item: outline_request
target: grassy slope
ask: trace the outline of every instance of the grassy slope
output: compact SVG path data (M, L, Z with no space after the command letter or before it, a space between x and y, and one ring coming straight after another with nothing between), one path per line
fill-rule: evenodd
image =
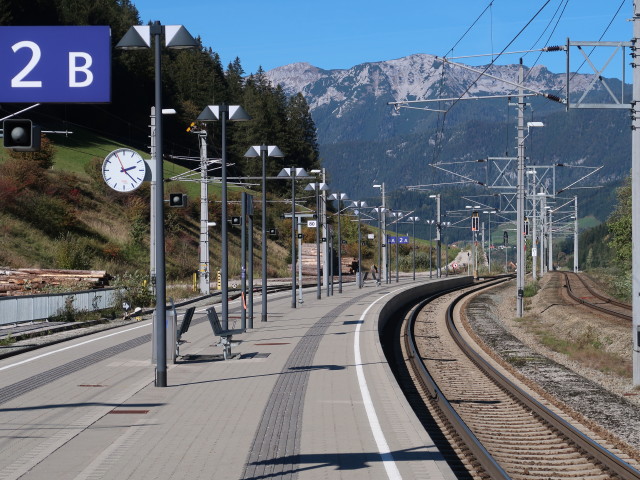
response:
M60 262L78 250L90 252L91 256L85 268L104 269L114 274L132 270L147 271L149 254L148 231L148 214L149 196L148 187L144 186L133 196L114 192L104 186L100 179L92 178L86 169L90 163L103 158L112 150L127 146L80 130L67 137L55 136L56 154L53 168L46 172L47 178L62 191L72 187L80 193L70 202L65 199L66 213L72 217L69 230L46 234L33 219L0 208L0 266L16 267L65 268ZM199 211L200 183L179 181L166 184L165 193L177 191L189 194L189 206L185 209L166 208L167 242L167 273L177 278L188 278L198 267ZM211 267L214 272L219 265L220 236L218 227L210 229ZM275 274L287 269L282 247L273 244L268 247L276 254L270 257L270 270ZM164 161L164 177L168 178L187 172L186 168ZM231 228L230 255L239 254L239 240L233 237L235 232ZM144 232L133 240L133 223L137 218ZM220 184L209 185L209 197L219 197ZM230 274L239 274L239 263L231 259ZM256 243L256 273L259 274L260 243ZM8 158L7 150L0 147L0 164ZM216 203L212 203L210 216L215 220ZM150 156L144 152L140 152L144 159ZM56 191L52 196L59 196L61 192ZM230 193L237 189L230 188Z

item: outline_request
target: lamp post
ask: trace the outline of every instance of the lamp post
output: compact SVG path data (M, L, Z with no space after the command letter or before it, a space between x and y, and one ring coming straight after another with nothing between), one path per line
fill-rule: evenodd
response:
M381 283L382 277L382 258L383 260L382 253L383 251L382 246L383 242L382 237L382 219L386 211L386 209L382 207L377 207L372 210L378 215L378 228L379 232L378 239L378 265L380 265L379 275L377 281L378 286L380 286L382 282Z
M338 200L338 261L339 283L338 292L342 294L342 271L341 254L342 250L341 227L341 200L347 200L348 198L347 194L338 192L330 195L328 198L330 200Z
M155 253L156 275L156 298L155 321L154 326L157 333L156 338L156 358L155 387L167 387L166 344L166 290L164 224L163 145L162 114L155 117L155 162L156 166L155 211L155 233L156 249ZM132 26L116 46L121 49L130 50L151 48L151 37L154 37L155 95L155 112L162 112L161 55L161 46L160 37L164 33L166 47L176 49L194 48L198 45L196 41L182 25L161 25L159 21L155 21L152 25L144 26Z
M252 119L241 106L235 105L208 105L200 114L197 118L197 120L206 122L211 121L221 121L221 200L222 204L221 217L221 265L222 301L221 305L222 323L222 329L228 329L228 221L227 198L227 162L226 139L226 121L246 121Z
M250 158L254 158L260 156L262 160L262 194L261 198L262 204L262 223L261 227L262 243L262 280L261 291L262 295L261 322L267 322L267 265L267 252L266 215L267 211L266 190L266 161L267 157L275 157L282 158L284 155L277 146L259 145L261 146L251 146L243 156Z
M321 217L319 196L320 191L326 191L330 188L324 183L315 182L308 184L304 191L315 191L316 211L316 260L317 266L316 270L317 276L317 299L321 299L322 284L320 270L320 223ZM320 173L320 170L312 170L311 173Z
M386 213L385 184L383 181L382 183L373 185L374 188L380 188L381 192L381 214L382 212L381 221L382 222L381 227L380 235L382 243L381 246L381 250L382 256L380 262L380 277L385 277L385 283L389 283L389 278L387 264L387 248L386 221Z
M356 274L356 278L358 286L358 288L362 288L362 265L361 246L362 242L361 233L361 209L368 206L365 201L352 201L352 208L355 208L355 212L357 216L358 226L358 270Z
M418 220L419 222L419 217L415 216L411 216L407 219L412 223L413 227L413 279L415 282L416 278L416 268L415 261L416 249L415 228L415 224Z
M441 199L440 194L433 194L428 197L436 199L436 274L437 278L441 278Z
M295 245L296 241L296 221L297 223L295 204L295 181L297 177L308 178L307 172L302 168L290 167L292 168L283 168L276 177L283 178L290 178L292 182L292 204L291 219L292 223L291 232L291 255L292 291L292 308L297 308L296 293L296 249Z

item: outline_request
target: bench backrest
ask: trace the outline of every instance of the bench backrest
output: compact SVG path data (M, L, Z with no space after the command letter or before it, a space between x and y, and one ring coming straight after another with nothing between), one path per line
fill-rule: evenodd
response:
M210 324L214 333L214 335L219 335L220 332L222 332L222 328L218 317L214 307L209 307L207 310L207 316Z
M186 311L182 322L178 330L178 338L180 338L183 334L187 332L190 326L190 324L194 315L195 309L195 307L191 307L186 310Z

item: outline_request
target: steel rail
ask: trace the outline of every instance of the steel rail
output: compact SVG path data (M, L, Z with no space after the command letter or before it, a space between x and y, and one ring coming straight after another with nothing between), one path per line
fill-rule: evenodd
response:
M428 391L430 395L458 434L491 479L496 480L506 480L511 478L486 449L449 402L427 370L418 351L414 335L414 326L419 313L426 304L445 294L457 291L459 287L439 292L422 300L410 315L407 328L408 333L405 337L405 346L409 354L409 360L415 372L422 387ZM513 276L509 276L509 278L503 279L496 283L507 280ZM476 288L471 291L480 290Z
M559 432L605 466L610 472L627 480L640 479L640 472L592 439L581 432L572 425L523 391L492 366L475 350L464 340L454 324L453 317L453 310L460 301L471 294L483 289L489 285L485 285L466 292L456 298L447 309L447 319L448 329L455 341L470 359L490 378L501 388L532 410L533 413L543 419Z
M579 303L595 310L627 320L632 321L632 315L612 310L588 301L575 295L572 291L568 274L564 273L565 284L563 286L565 287L570 298ZM632 308L628 305L603 296L595 292L588 286L584 282L580 276L576 275L585 287L589 293L597 298L610 304L618 306L626 309L630 309Z

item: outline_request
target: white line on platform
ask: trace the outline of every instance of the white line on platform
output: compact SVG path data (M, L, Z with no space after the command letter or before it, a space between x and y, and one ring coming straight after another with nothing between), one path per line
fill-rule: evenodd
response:
M141 328L150 326L151 322L138 325L132 328L94 338L83 342L65 347L43 354L33 357L14 363L1 367L0 366L0 371L6 370L17 366L31 362L35 360L68 350L97 341Z
M393 480L397 480L402 478L388 445L380 424L367 384L363 369L360 348L360 329L369 310L380 300L402 289L403 288L399 288L380 297L371 303L362 314L355 330L354 347L356 372L360 389L369 423L381 458L389 479Z
M141 328L150 326L152 322L147 322L128 329L105 335L76 344L65 347L33 357L24 360L0 367L0 371L6 370L18 366L43 358L52 355L84 345L117 335L135 330ZM230 305L235 302L229 302ZM240 301L236 301L237 304Z

